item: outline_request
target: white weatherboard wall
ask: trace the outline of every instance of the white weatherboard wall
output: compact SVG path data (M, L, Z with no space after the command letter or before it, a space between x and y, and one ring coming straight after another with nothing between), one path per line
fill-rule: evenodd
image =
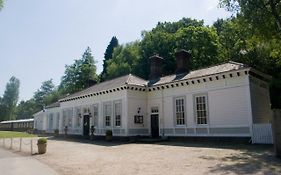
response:
M34 127L39 130L44 130L49 133L53 133L55 129L59 129L59 131L62 135L64 132L65 124L68 127L68 134L81 135L83 134L83 114L89 114L84 112L84 109L90 109L91 115L93 115L94 104L98 106L98 117L96 120L97 123L95 127L96 131L96 135L104 135L107 129L113 130L113 135L126 135L127 131L127 100L126 95L127 95L125 90L117 92L95 96L89 98L85 98L72 101L62 102L60 103L60 107L46 109L46 111L35 114L35 124L36 122L40 123ZM115 101L120 101L122 106L121 127L114 127L114 111L113 105ZM104 116L103 105L106 103L110 103L112 112L111 113L111 127L105 127L104 122ZM66 112L67 117L64 126L63 122L64 118L63 111L67 111ZM49 127L50 123L49 120L50 116L53 116L53 125ZM77 116L77 109L80 109L81 117ZM90 117L90 123L93 124L94 117ZM80 126L78 126L79 121L80 119ZM59 116L59 119L56 117Z
M250 82L251 100L252 110L253 118L253 122L256 123L270 123L272 118L272 113L270 105L270 98L269 91L269 87L267 83L263 81L251 76L250 78Z
M127 121L128 123L128 135L149 135L149 127L150 127L148 119L147 110L147 93L143 91L127 90L127 103L128 109L127 107L128 115ZM137 115L143 116L143 122L142 124L136 123L134 121L134 116Z
M160 135L171 136L240 136L251 137L251 115L250 100L248 99L249 95L249 85L247 76L240 76L238 77L234 77L230 79L223 79L199 84L197 83L188 85L188 86L179 84L179 87L172 88L161 90L148 92L147 111L149 117L150 115L150 111L152 107L157 106L159 110L159 119ZM196 121L194 99L193 97L198 94L206 95L208 102L208 125L197 125ZM174 105L174 99L178 97L183 97L185 100L185 116L186 122L185 126L176 126L175 122ZM150 124L150 117L147 118Z

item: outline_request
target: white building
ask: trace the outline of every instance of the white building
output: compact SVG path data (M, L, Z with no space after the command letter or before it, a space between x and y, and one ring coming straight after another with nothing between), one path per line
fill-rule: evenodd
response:
M161 136L207 136L230 137L253 137L253 124L264 123L270 123L271 118L271 114L268 83L271 77L243 64L234 62L230 62L198 70L190 71L188 69L190 55L186 51L182 50L176 54L177 62L177 69L176 74L168 76L160 77L163 58L156 56L150 58L151 70L150 80L145 80L131 74L97 84L89 88L71 95L59 100L59 102L38 113L34 114L35 120L35 128L52 133L55 129L59 129L60 133L64 133L65 126L68 126L68 134L79 135L89 135L91 125L95 127L95 135L104 135L106 130L113 130L113 136L135 136L139 135L156 137Z

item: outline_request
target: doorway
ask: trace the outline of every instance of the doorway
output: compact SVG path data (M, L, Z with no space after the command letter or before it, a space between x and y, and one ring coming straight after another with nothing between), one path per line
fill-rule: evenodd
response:
M83 136L89 136L89 128L90 122L89 117L90 119L89 115L84 115L83 120Z
M151 114L151 136L154 138L159 137L159 115L157 114Z

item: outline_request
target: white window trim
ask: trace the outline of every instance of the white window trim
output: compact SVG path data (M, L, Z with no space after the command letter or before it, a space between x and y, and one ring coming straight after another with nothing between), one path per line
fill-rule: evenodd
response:
M193 95L193 101L194 107L193 107L194 109L195 123L197 126L209 126L209 107L208 98L208 94L206 93L199 93L201 94L197 94ZM206 122L208 123L204 124L198 124L197 110L196 97L203 97L201 96L205 96L206 102Z
M98 127L99 121L99 113L100 115L99 107L99 103L96 103L91 106L92 112L92 118L93 122L92 120L92 124L96 129ZM95 112L97 112L97 116L95 116ZM98 111L95 111L95 107L97 110Z
M112 126L113 122L112 120L113 116L113 112L111 111L113 111L112 107L113 109L112 101L107 101L109 102L104 102L103 105L103 124L104 128L112 128L113 124ZM111 109L110 110L110 126L106 126L106 112L105 107L106 105L110 105Z
M187 125L187 113L186 100L186 96L175 96L173 99L173 110L174 122L174 126L178 128L186 127ZM184 124L179 125L177 124L176 109L176 100L178 99L183 99L184 111Z
M122 123L123 114L122 105L122 100L120 99L121 100L117 100L113 101L113 124L115 125L112 125L116 128L121 128L122 126L123 121ZM117 126L116 123L116 117L115 104L117 104L120 103L120 111L121 109L120 114L120 126Z

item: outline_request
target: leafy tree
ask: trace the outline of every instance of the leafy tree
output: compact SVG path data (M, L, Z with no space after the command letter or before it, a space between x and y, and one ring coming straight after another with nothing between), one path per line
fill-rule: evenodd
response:
M18 104L17 109L16 116L17 114L16 118L19 119L23 119L32 118L33 114L37 112L38 110L36 102L35 103L34 99L29 99L31 100L23 101L22 101Z
M228 10L238 14L242 16L246 21L254 26L253 29L260 33L261 34L266 36L267 37L277 35L281 36L281 1L279 0L220 0L220 5Z
M92 80L98 81L98 77L96 73L96 67L94 59L91 52L89 46L83 54L81 59L75 60L73 64L71 65L66 65L65 75L62 78L59 89L65 94L68 93L73 93L89 87L89 82Z
M3 7L3 0L0 0L0 11Z
M193 58L192 61L191 69L197 69L201 67L205 67L211 65L216 64L220 62L219 56L219 52L220 46L218 38L216 31L212 28L204 27L197 27L191 26L189 27L180 29L176 34L176 47L179 48L183 48L190 51Z
M111 40L104 54L103 66L103 70L100 75L100 80L101 82L107 79L108 79L108 74L107 69L109 60L113 59L112 58L112 56L114 49L115 48L119 45L118 40L114 35Z
M54 85L51 78L50 80L49 80L45 81L44 81L41 86L40 89L38 89L35 93L33 97L38 109L42 109L43 107L43 106L47 105L45 99L46 97L52 93L54 89Z
M192 51L193 59L194 63L192 68L196 68L208 65L219 62L219 53L220 45L218 41L218 37L214 29L209 27L203 26L203 21L199 21L188 18L184 18L177 22L171 23L167 22L163 23L159 23L152 31L142 33L143 38L141 42L141 58L139 64L139 69L138 75L144 78L148 78L149 72L149 62L148 58L153 55L156 54L164 58L164 66L165 74L173 74L175 71L175 51L178 49L184 49Z
M107 65L108 63L107 72L107 78L109 79L120 76L125 75L130 73L134 73L134 75L137 71L137 67L140 57L140 44L138 41L134 41L136 42L129 43L123 46L117 46L114 50L112 57L112 59L108 60Z
M15 111L16 113L16 106L18 101L19 95L19 90L20 82L15 76L11 77L9 81L6 85L6 89L4 93L3 97L1 100L0 116L0 120L11 120L16 118Z

